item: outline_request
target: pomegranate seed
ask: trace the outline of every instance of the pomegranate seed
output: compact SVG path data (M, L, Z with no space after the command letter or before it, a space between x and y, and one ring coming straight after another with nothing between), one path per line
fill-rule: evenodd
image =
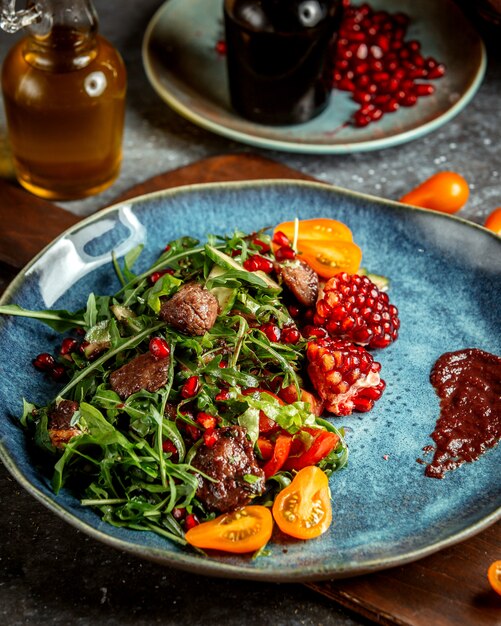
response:
M372 98L372 97L369 93L360 91L355 91L353 95L353 100L358 103L361 104L365 104L370 102Z
M273 242L279 246L284 247L290 247L291 242L289 240L287 236L281 231L277 231L276 233L275 231L273 238Z
M175 507L172 511L172 515L177 521L181 521L185 517L186 513L186 509L182 507Z
M285 246L277 249L275 253L275 257L277 261L290 260L294 259L296 255L294 251L291 247L287 246L286 248Z
M415 105L417 101L417 97L413 94L406 94L405 97L400 100L400 104L405 107L411 107Z
M215 429L208 429L203 433L204 444L209 448L213 447L219 438L219 434L217 430Z
M164 247L164 250L162 251L167 252L171 249L171 246L172 245L168 244Z
M215 49L217 53L223 56L226 55L227 51L227 47L226 42L225 40L219 40L216 44Z
M380 59L384 56L383 50L378 46L374 45L373 44L370 48L370 52L373 57L374 58L379 60Z
M168 344L165 339L159 337L155 337L150 340L149 345L149 350L152 356L157 359L166 359L170 353L170 349Z
M48 353L40 353L32 362L34 367L40 371L46 372L52 370L55 365L55 361L53 357Z
M431 95L435 92L435 88L433 85L429 84L419 84L415 86L415 91L414 91L417 96L424 96Z
M170 440L164 440L162 443L162 447L163 451L167 453L171 453L173 456L178 454L177 448L175 446Z
M257 238L253 238L252 243L257 247L259 247L262 253L266 253L270 251L270 246L265 242Z
M445 65L441 64L437 64L437 66L432 69L428 69L428 78L433 79L439 78L443 76L445 73Z
M200 522L196 516L196 515L192 514L188 514L185 519L184 523L186 531L190 530L191 529L200 524Z
M326 329L319 326L315 326L309 325L304 327L302 333L305 338L313 337L320 338L324 338L328 337L328 333Z
M359 62L354 65L354 74L362 75L366 75L368 72L370 68L368 63L364 62Z
M373 72L372 77L373 81L377 84L386 83L390 80L390 75L386 72Z
M223 388L215 397L215 401L218 402L226 401L230 399L230 394L228 390L224 389Z
M357 47L356 56L359 59L364 60L368 57L369 51L368 47L367 47L366 43L362 43ZM372 53L372 49L371 47L371 51ZM374 54L373 52L373 56L375 56Z
M287 327L282 330L281 339L283 343L291 344L295 344L301 339L301 335L298 329L293 327Z
M195 396L198 392L200 384L199 377L195 375L189 377L183 385L181 389L181 394L183 398L187 399Z
M219 363L218 367L221 369L228 367L228 362L224 360L221 360Z
M407 49L413 52L419 52L421 47L421 45L419 41L415 40L410 40L406 45Z
M258 269L261 271L267 274L269 274L274 270L274 266L273 262L269 259L259 256L257 257Z
M58 381L64 378L66 373L64 367L60 365L57 365L52 368L50 374L53 379L53 380Z
M279 327L271 322L266 323L260 326L260 330L264 333L270 342L280 342L281 332Z
M298 306L294 305L289 305L288 310L292 318L297 318L300 314L300 310Z
M243 266L246 270L250 272L254 272L261 268L259 268L258 256L257 255L253 255L244 261Z
M198 412L196 419L197 423L201 425L205 429L213 429L217 426L217 421L216 417L204 412Z
M400 105L397 100L393 99L390 99L386 104L382 105L382 110L385 112L389 113L397 111L400 107Z
M65 338L62 343L60 350L60 354L62 355L66 355L76 351L78 348L78 343L75 339L71 338Z
M152 273L149 277L149 281L152 285L156 283L161 277L167 274L171 274L170 275L174 274L174 270L170 268L165 268L167 269L157 271L157 272Z
M353 81L346 79L348 78L344 78L337 83L337 87L339 90L350 91L354 91L355 87Z

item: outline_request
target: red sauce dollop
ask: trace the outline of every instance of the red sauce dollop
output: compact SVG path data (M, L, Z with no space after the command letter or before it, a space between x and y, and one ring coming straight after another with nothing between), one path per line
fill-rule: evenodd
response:
M434 478L443 478L446 472L455 469L464 463L476 460L484 451L495 446L501 438L501 358L497 356L478 349L465 349L460 351L445 353L439 358L431 371L430 380L440 399L440 414L434 431L431 436L435 444L433 460L426 466L425 475ZM426 446L423 451L428 452L433 451L433 446Z

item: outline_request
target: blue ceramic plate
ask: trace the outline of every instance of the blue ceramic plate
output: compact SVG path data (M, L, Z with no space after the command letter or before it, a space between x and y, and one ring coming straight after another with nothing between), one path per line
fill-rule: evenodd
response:
M464 465L441 480L425 478L422 465L416 462L433 431L439 404L429 380L430 368L443 352L474 346L501 355L499 323L501 316L501 239L486 230L462 220L315 183L274 181L192 186L146 196L117 205L78 224L43 251L12 284L1 302L15 302L32 309L52 307L76 310L85 304L88 292L113 293L120 287L109 262L113 247L119 256L142 240L147 245L138 269L145 270L169 240L184 234L204 238L207 233L228 233L237 228L250 231L291 218L332 217L347 223L364 252L363 264L373 272L391 276L391 298L401 311L401 336L395 344L377 353L388 388L371 413L336 419L336 424L345 426L351 451L349 467L331 477L334 523L326 535L310 542L276 540L270 544L271 555L256 559L234 556L205 558L150 533L128 531L107 525L65 490L55 497L46 477L33 465L15 416L20 415L22 396L43 404L55 395L54 384L35 374L30 360L36 353L53 350L61 340L50 330L36 321L19 318L0 318L0 352L5 373L0 390L0 456L13 475L33 495L77 528L114 546L172 566L215 575L278 581L350 576L408 562L473 535L501 517L501 486L499 478L501 446L489 451L475 463Z
M427 134L448 121L466 106L480 86L486 67L485 49L480 38L453 0L371 0L372 7L393 12L403 11L413 18L407 37L421 41L424 54L433 56L447 65L446 77L434 82L437 90L433 96L420 99L416 107L400 109L397 113L385 115L382 120L365 128L343 127L357 107L346 92L335 92L327 109L318 117L305 124L277 127L260 125L241 118L230 108L226 72L226 59L215 51L215 43L224 37L222 18L223 0L168 0L157 12L148 26L143 43L143 61L148 78L160 97L177 112L194 123L211 131L247 144L273 149L307 153L340 154L379 149L403 143Z

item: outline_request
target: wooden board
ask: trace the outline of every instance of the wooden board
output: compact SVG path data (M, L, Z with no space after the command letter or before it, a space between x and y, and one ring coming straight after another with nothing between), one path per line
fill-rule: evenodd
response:
M501 558L501 524L498 523L469 540L411 564L369 575L343 581L310 583L309 588L380 624L406 626L501 626L501 597L491 591L486 578L487 568L491 561ZM0 260L17 269L21 268L40 250L62 231L78 221L78 217L51 203L37 198L10 184L0 181L0 222L4 226L0 236ZM281 178L313 180L312 178L278 163L257 156L236 154L213 157L157 176L134 187L118 197L117 201L152 191L203 182Z

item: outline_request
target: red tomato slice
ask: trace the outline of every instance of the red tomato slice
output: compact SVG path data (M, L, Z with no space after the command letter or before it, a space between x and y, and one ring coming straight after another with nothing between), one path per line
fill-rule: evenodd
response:
M300 454L294 456L290 456L283 465L283 469L288 470L294 470L298 471L308 466L317 464L335 449L339 442L339 438L337 434L323 430L304 427L302 431L307 433L313 437L311 444L308 448L303 450Z
M266 479L270 478L282 469L289 455L292 442L292 436L285 432L279 434L276 440L272 456L263 467L264 474Z

